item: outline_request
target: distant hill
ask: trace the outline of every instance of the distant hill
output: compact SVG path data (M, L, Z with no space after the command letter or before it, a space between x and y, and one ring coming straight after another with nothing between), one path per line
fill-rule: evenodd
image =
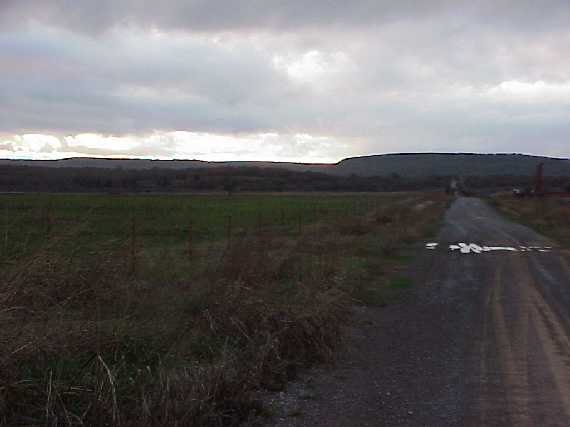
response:
M210 162L195 160L165 160L74 158L50 161L12 160L0 160L0 166L72 167L77 168L119 168L131 170L139 170L155 168L175 170L220 167L244 167L277 168L300 172L317 172L341 176L357 175L362 177L398 175L402 177L418 178L437 175L442 176L456 175L465 176L533 175L538 163L544 162L544 175L549 176L570 176L570 160L518 154L458 154L436 153L418 153L416 154L389 154L347 158L335 164L323 164L243 161L237 162Z
M544 174L548 176L570 176L570 160L517 154L449 154L427 153L425 154L397 154L377 155L344 159L336 165L335 172L344 175L355 174L361 176L387 175L395 173L404 177L420 177L437 175L480 176L515 175L531 175L535 173L536 166L540 163L544 162Z

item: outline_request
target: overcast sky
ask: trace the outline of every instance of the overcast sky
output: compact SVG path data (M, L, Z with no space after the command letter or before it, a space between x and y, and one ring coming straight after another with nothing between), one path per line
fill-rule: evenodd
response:
M515 152L570 157L570 0L413 1L365 0L0 0L0 158L54 158L84 156L331 162L350 156L396 152Z

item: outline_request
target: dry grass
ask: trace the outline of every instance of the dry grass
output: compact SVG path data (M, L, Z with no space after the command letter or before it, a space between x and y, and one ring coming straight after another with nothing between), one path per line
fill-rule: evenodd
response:
M546 197L542 198L516 198L508 194L497 194L490 201L502 212L513 219L523 222L543 234L550 237L560 244L563 248L570 249L570 200L567 198Z
M207 256L196 262L192 274L171 274L181 261L174 252L162 251L160 261L143 257L137 276L129 275L128 246L118 251L103 247L97 252L83 250L79 241L75 251L63 250L55 237L26 259L5 269L0 281L0 421L1 425L221 426L237 424L262 410L253 392L260 388L280 391L302 367L332 359L354 297L363 300L360 286L365 279L381 288L402 246L432 232L445 206L445 199L436 199L437 209L415 210L424 198L418 197L401 204L371 210L367 215L342 218L308 226L295 238L272 231L242 233L228 242L197 249ZM355 272L355 260L365 264Z

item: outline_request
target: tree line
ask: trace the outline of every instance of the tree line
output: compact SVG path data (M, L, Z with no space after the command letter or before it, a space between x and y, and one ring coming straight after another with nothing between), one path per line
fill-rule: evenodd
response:
M213 167L201 169L171 170L158 168L135 170L117 168L113 169L91 168L55 168L24 166L0 166L0 192L95 192L99 193L190 192L224 191L229 193L242 192L280 192L305 191L346 192L434 190L444 190L454 176L436 175L415 178L403 177L395 173L375 177L347 176L337 176L314 172L303 172L272 168L246 167ZM472 176L462 177L465 187L475 192L496 189L522 188L532 185L532 177L523 175L501 175L497 176ZM545 187L560 190L569 189L570 177L545 177Z

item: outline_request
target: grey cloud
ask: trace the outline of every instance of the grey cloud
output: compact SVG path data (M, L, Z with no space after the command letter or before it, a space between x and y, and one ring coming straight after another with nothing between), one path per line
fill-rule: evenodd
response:
M41 132L62 135L90 132L119 135L178 130L219 134L245 134L265 132L324 135L353 144L348 155L388 151L518 151L570 155L564 143L570 131L570 95L553 99L492 99L484 94L504 81L570 83L570 22L568 1L492 1L466 2L444 1L335 1L329 0L272 2L268 1L124 1L0 0L0 132L13 133ZM307 82L297 81L273 63L276 56L299 62L310 49L329 55L342 51L350 62L346 69ZM136 148L126 154L168 156L172 149L165 140L162 144ZM283 151L310 152L308 146L284 142ZM104 154L104 150L84 149L91 154ZM152 35L151 27L165 33Z
M273 68L268 58L262 56L246 41L233 51L202 40L191 40L156 43L141 34L137 41L121 39L120 35L112 35L100 45L93 46L91 41L64 33L40 32L34 34L26 33L20 38L9 37L6 41L0 35L0 47L4 62L11 66L0 69L0 95L3 101L0 105L0 129L11 130L120 132L144 131L150 129L181 129L208 130L213 127L220 131L253 130L261 125L253 113L263 107L269 108L273 99L280 99L287 95L287 79ZM51 54L38 55L37 51L43 49ZM85 49L75 48L85 42Z
M387 21L409 16L424 16L441 7L452 2L443 0L428 2L418 2L413 0L389 1L360 0L349 2L338 0L317 0L308 2L303 0L282 1L260 0L230 1L220 0L165 0L161 1L149 0L100 0L96 2L88 0L4 0L0 5L0 14L6 24L33 20L53 25L68 27L78 31L99 32L118 25L129 25L198 31L219 31L251 29L291 29L325 25L344 26L349 25L376 24L380 21Z
M348 2L344 0L243 0L237 1L215 0L97 0L3 0L0 4L0 19L4 24L13 25L31 20L71 28L75 31L97 33L116 26L134 25L144 27L156 27L169 30L178 29L195 31L280 30L291 30L317 27L360 28L398 21L429 19L438 14L446 14L459 21L465 16L480 22L485 27L507 26L519 28L523 27L525 31L534 31L538 29L564 27L570 15L570 4L563 0L545 0L538 2L531 0L497 0L465 1L441 0L422 1L412 0L355 0Z

